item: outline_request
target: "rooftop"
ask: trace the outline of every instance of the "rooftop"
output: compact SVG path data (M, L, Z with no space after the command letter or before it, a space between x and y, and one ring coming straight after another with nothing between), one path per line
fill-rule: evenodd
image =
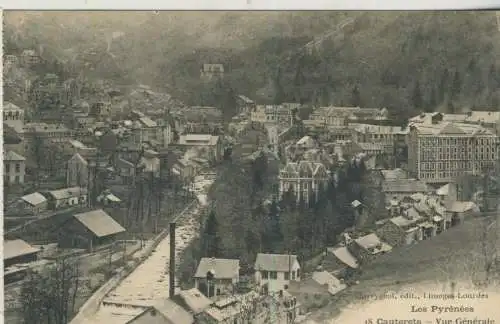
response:
M229 259L207 258L203 258L201 259L194 277L197 278L206 278L208 272L211 271L213 272L215 278L220 279L231 279L239 277L239 260L235 259Z
M74 216L79 222L90 230L94 234L99 237L103 237L114 234L120 233L126 230L110 216L101 209L96 210L84 213L76 214Z
M22 109L16 105L10 102L4 102L3 107L3 111L14 111L23 112L23 109Z
M87 193L86 189L79 187L71 187L67 188L61 189L50 191L49 190L49 194L55 199L58 200L63 199L67 199L73 197L84 195Z
M343 283L333 275L326 271L323 271L319 272L314 272L312 276L312 279L316 282L321 285L327 285L328 289L328 292L333 295L343 290L347 287L347 285Z
M331 248L327 248L327 251L332 254L343 263L350 267L354 269L358 267L358 261L344 245L343 247Z
M26 159L26 158L20 155L13 151L6 151L8 152L4 153L4 161L25 161Z
M192 288L192 289L180 291L174 298L180 305L184 304L186 308L194 314L198 314L207 308L212 304L212 300L211 300L204 295L196 288Z
M36 206L47 201L47 199L41 194L37 192L36 192L29 194L22 197L20 198L24 201L29 204L33 206Z
M290 271L290 267L291 268L295 262L298 262L296 255L274 254L269 254L259 253L256 259L254 269L257 270L273 271L284 272Z
M418 134L426 136L431 135L435 136L440 135L472 136L481 135L494 135L492 131L480 125L462 123L450 122L442 122L435 124L417 123L411 124L410 128L416 130Z
M365 236L355 239L355 241L359 246L373 254L378 254L376 253L391 251L392 247L385 243L381 241L377 235L373 233L372 233Z
M210 145L208 146L216 145L219 139L219 136L215 136L207 134L188 134L184 135L179 136L179 144L182 145Z
M3 247L3 259L6 260L25 255L35 253L40 250L34 247L33 247L24 241L25 240L18 239L14 240L4 240Z
M421 181L413 179L402 179L398 180L394 180L384 181L382 184L382 192L415 193L419 192L423 193L427 193L429 190L427 184Z

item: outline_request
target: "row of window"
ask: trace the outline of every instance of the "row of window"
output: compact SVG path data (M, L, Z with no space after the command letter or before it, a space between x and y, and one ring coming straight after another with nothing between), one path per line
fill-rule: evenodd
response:
M498 141L496 137L484 138L477 138L468 137L464 138L421 138L420 141L421 145L424 146L447 145L464 146L468 144L481 145L488 145L492 146L496 145Z
M261 271L261 274L263 279L272 280L277 280L278 278L278 273L275 271ZM291 274L291 280L295 280L300 277L300 271L297 269L296 271L292 271ZM290 272L284 272L284 280L290 280Z
M5 168L5 173L7 174L11 172L11 163L6 163L4 164ZM14 165L15 173L20 173L21 171L20 172L21 167L21 163L15 163Z

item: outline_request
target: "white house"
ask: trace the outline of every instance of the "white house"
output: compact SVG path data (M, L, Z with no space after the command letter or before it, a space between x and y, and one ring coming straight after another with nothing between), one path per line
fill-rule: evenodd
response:
M300 281L301 272L301 268L296 255L268 254L258 253L254 268L255 272L255 282L261 287L267 286L268 292L277 292L286 290L290 281Z
M196 288L206 295L208 298L212 297L230 294L234 294L234 287L239 281L239 260L235 259L203 258L202 258L198 266L194 277Z

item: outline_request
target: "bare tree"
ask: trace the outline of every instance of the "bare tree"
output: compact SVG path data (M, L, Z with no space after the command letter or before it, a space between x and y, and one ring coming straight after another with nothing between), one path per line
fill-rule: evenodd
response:
M78 261L72 260L68 258L64 258L49 266L40 272L32 272L23 283L21 291L21 297L23 301L23 307L22 311L25 324L67 324L75 311L75 303L80 283L80 277L81 273Z

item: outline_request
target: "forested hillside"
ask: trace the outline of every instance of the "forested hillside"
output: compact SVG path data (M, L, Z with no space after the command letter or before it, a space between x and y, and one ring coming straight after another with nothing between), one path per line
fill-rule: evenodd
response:
M8 12L4 23L5 53L17 53L26 48L35 48L63 63L67 69L83 70L90 76L115 79L118 83L137 82L151 85L168 92L191 104L219 104L224 97L211 95L216 85L200 81L200 66L204 63L224 63L227 75L222 86L224 93L241 93L264 102L295 101L323 104L371 106L376 107L387 106L399 120L420 110L459 110L465 108L495 109L500 99L498 58L500 33L497 26L494 12L368 12L364 13L352 12L209 12L149 12L95 13L91 14L56 12L32 13ZM307 55L299 55L294 50L330 31L334 30L348 18L352 18L354 22L320 43L318 49Z

